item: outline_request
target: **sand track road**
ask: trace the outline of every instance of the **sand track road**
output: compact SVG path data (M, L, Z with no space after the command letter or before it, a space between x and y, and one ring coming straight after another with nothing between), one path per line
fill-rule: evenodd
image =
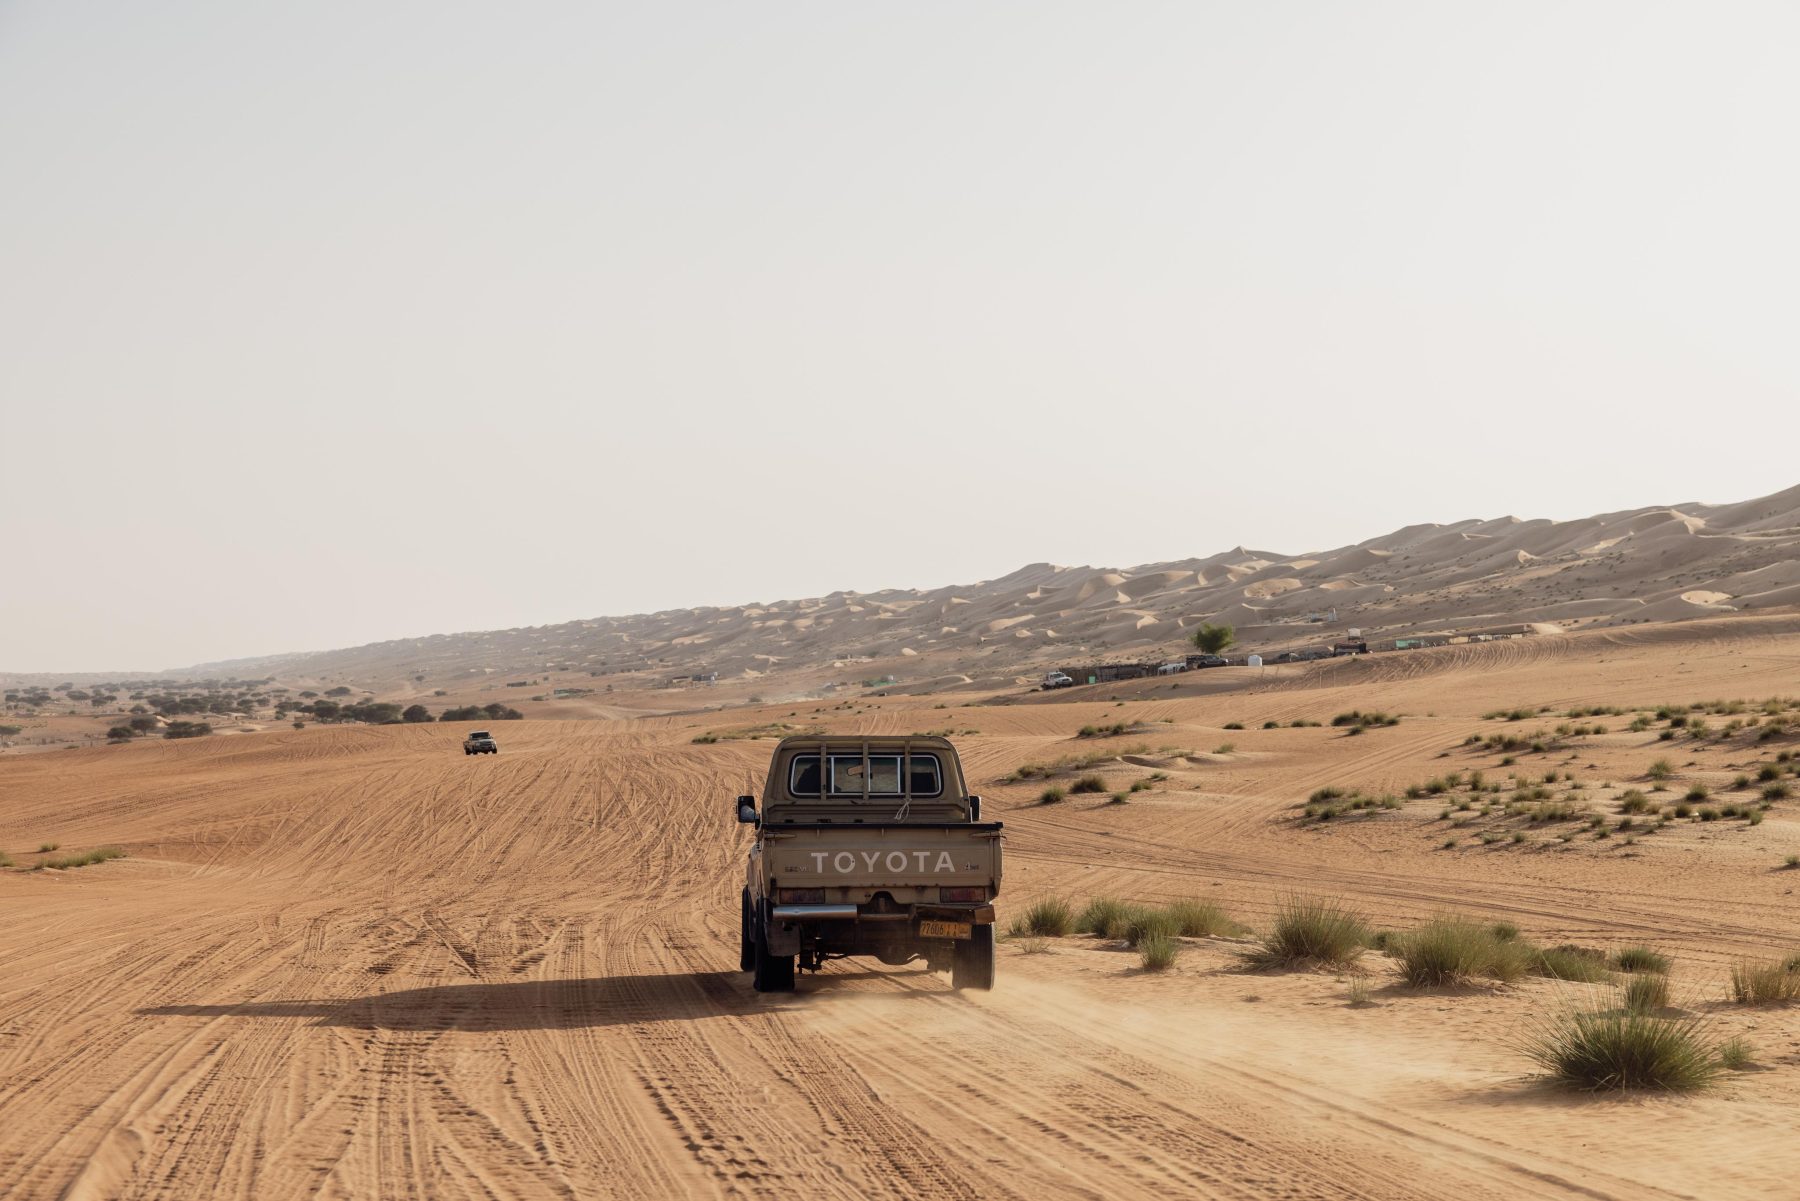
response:
M33 756L0 763L5 838L54 827L68 844L123 843L132 858L80 871L0 876L0 1195L10 1199L379 1198L1307 1198L1752 1197L1789 1168L1742 1152L1782 1134L1786 1094L1690 1105L1677 1112L1702 1150L1673 1167L1648 1154L1657 1117L1608 1106L1579 1137L1568 1133L1569 1105L1524 1080L1517 1057L1472 1036L1486 1000L1439 1019L1433 1000L1383 1027L1333 1002L1328 978L1245 976L1225 945L1198 949L1181 979L1138 977L1128 956L1085 945L1038 956L1003 947L999 990L961 996L927 971L836 963L788 997L759 997L735 968L735 897L745 836L730 819L729 800L766 763L767 743L692 745L686 730L663 723L516 723L495 759L457 755L449 728L330 729ZM1033 885L1055 878L1225 880L1265 889L1323 877L1348 891L1425 909L1463 888L1451 875L1401 880L1355 858L1326 871L1244 853L1262 797L1252 789L1187 828L1103 837L1062 815L1011 809L1011 851ZM1500 902L1571 922L1653 921L1684 909L1682 900L1615 909L1575 883L1560 892L1519 885ZM1357 744L1361 757L1424 755L1432 742L1402 727L1405 738ZM1748 905L1732 915L1751 936L1778 922ZM1099 858L1126 842L1128 867Z

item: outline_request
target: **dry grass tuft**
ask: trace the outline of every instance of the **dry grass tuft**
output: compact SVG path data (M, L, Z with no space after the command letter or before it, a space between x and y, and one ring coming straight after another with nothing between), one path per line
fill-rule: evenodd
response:
M1800 999L1800 964L1792 958L1786 962L1754 959L1741 960L1732 967L1731 976L1732 999L1739 1004L1752 1005L1786 1004Z
M1250 965L1261 968L1317 966L1343 967L1355 962L1367 947L1371 934L1370 928L1362 915L1335 901L1312 898L1291 898L1283 903L1277 914L1273 929L1263 940L1262 945L1247 956Z

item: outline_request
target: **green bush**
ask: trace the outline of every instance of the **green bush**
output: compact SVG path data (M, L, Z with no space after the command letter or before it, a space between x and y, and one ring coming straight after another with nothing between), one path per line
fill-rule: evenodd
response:
M1147 972L1160 972L1172 967L1180 951L1180 945L1175 938L1166 933L1158 931L1146 935L1137 944L1142 967Z
M40 870L44 868L66 870L105 862L126 856L126 852L115 845L92 850L79 854L41 861L37 866Z
M1029 906L1024 913L1015 918L1008 931L1014 935L1034 935L1052 937L1062 937L1071 933L1075 926L1075 914L1069 902L1062 897L1051 897L1038 900Z
M1077 794L1104 793L1108 790L1104 779L1099 774L1087 774L1074 781L1070 788L1070 792Z
M1612 959L1613 966L1621 971L1633 973L1642 972L1667 974L1671 965L1668 957L1646 946L1637 945L1624 948L1615 953Z
M1648 1014L1607 1010L1567 1012L1547 1020L1528 1037L1522 1049L1555 1080L1588 1091L1651 1089L1682 1091L1706 1087L1720 1070L1718 1052L1708 1041L1699 1019L1664 1018Z
M1179 932L1177 919L1167 910L1145 905L1134 905L1129 907L1122 932L1115 935L1123 938L1129 948L1137 948L1145 939L1156 936L1174 938Z
M1622 1006L1628 1013L1641 1014L1654 1013L1669 1006L1669 984L1666 976L1652 973L1634 976L1627 981L1622 991Z
M1183 899L1170 904L1167 910L1175 926L1176 932L1185 937L1206 937L1224 935L1234 935L1242 932L1242 926L1226 914L1219 906L1196 899Z
M1044 790L1039 797L1039 802L1046 805L1060 803L1066 799L1067 793L1062 787L1052 786Z
M1564 944L1553 948L1531 948L1528 953L1528 972L1533 975L1570 982L1599 983L1610 980L1612 976L1601 953L1592 949Z
M1252 964L1261 967L1318 965L1340 967L1353 963L1366 949L1371 931L1364 917L1339 902L1312 898L1292 898L1283 903L1277 913L1273 930L1263 939L1262 946L1248 955Z
M1730 1070L1743 1070L1753 1062L1754 1053L1748 1041L1741 1037L1733 1037L1720 1044L1717 1051L1720 1065Z
M1219 655L1236 642L1233 626L1222 624L1204 623L1190 636L1190 640L1201 653Z
M1494 928L1461 917L1444 916L1388 940L1387 953L1400 961L1403 979L1415 988L1465 984L1481 977L1510 983L1526 975L1529 960L1526 949L1514 940L1500 938Z
M205 736L211 734L213 730L209 723L179 720L168 723L164 730L164 739L178 739Z
M1097 897L1091 899L1076 918L1074 927L1080 932L1105 937L1122 937L1124 920L1130 907L1124 901L1111 897ZM1118 935L1108 934L1116 925L1119 931Z

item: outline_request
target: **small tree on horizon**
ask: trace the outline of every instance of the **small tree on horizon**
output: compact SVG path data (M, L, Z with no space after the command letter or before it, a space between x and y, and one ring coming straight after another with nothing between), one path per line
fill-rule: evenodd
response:
M1203 653L1217 655L1236 643L1235 634L1231 625L1203 623L1190 638L1193 645Z
M405 723L421 723L430 722L434 720L428 709L420 704L415 704L406 708L401 715Z

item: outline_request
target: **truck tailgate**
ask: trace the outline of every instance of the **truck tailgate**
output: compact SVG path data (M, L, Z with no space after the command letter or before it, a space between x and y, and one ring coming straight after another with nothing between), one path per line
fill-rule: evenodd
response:
M999 823L936 825L919 824L778 826L764 829L766 873L785 886L849 886L876 888L934 885L998 885L1001 873L1001 828Z

